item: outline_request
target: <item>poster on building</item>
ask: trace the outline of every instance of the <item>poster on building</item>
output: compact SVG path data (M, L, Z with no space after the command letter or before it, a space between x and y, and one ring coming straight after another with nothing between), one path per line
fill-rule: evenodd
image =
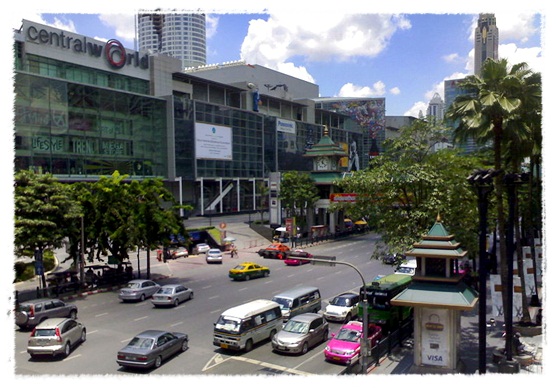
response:
M491 274L490 277L491 299L492 311L493 316L504 316L503 307L503 299L504 295L502 293L501 276L497 274ZM522 298L521 293L521 282L519 276L513 276L513 285L512 306L513 304L512 313L513 320L520 320L523 314Z
M448 315L448 311L444 309L423 308L421 324L422 341L421 354L421 362L425 365L441 366L444 367L449 365L449 337L448 333L449 329Z
M229 127L215 125L203 123L195 123L195 151L197 159L232 160L232 129Z

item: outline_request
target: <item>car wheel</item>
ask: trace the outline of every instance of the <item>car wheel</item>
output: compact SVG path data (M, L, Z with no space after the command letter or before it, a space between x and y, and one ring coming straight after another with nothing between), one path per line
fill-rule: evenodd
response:
M250 276L248 275L246 275L245 278L246 281L250 280Z
M269 276L269 272L264 272L263 275L264 277L268 277Z
M269 339L272 340L276 334L276 330L273 329L270 334Z
M70 313L70 318L72 319L76 319L77 317L77 310L71 310Z
M322 341L323 343L327 341L328 339L329 334L328 330L325 330L325 331L323 335L323 339Z
M181 350L183 352L185 352L188 348L188 340L186 340L182 343Z
M64 347L64 357L68 357L70 355L71 351L71 346L70 342L67 342Z
M86 330L84 329L81 334L81 338L80 339L81 343L84 343L86 340Z
M194 298L194 294L195 293L191 292L189 297L189 301L190 300Z
M161 366L162 362L162 356L158 356L155 361L154 367L157 368L159 368Z
M245 348L245 352L249 352L251 351L253 347L253 343L252 339L248 339L250 340L247 340Z
M301 352L302 354L306 354L308 351L308 343L306 342L304 342L302 347Z
M178 306L180 302L179 303L179 299L176 298L174 301L174 306L177 307Z
M346 315L345 322L346 323L350 321L352 317L351 318L351 313L349 313Z
M141 294L140 299L140 301L144 301L145 299L145 295L143 294Z

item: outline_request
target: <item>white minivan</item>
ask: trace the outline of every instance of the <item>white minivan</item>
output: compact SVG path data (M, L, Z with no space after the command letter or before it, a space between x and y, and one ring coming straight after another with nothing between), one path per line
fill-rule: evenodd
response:
M415 275L416 270L417 266L417 262L415 258L411 258L413 259L408 259L401 262L396 269L394 273L396 274Z

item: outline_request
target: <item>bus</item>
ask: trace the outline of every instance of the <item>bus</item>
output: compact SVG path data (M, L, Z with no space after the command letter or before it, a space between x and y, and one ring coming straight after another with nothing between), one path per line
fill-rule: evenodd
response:
M272 339L275 334L282 328L282 315L279 303L268 300L258 299L229 309L223 312L214 324L213 344L223 349L250 351L255 344L266 339Z
M392 274L375 279L360 289L360 301L358 305L358 315L363 318L363 297L366 295L368 306L368 315L369 323L373 323L382 327L383 331L387 333L398 328L402 322L410 318L412 311L412 307L406 306L393 306L389 301L408 287L412 280L412 276L403 274Z

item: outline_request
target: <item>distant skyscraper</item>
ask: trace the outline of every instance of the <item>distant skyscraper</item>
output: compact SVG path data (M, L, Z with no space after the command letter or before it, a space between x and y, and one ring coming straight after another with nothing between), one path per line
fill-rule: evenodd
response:
M487 58L491 58L498 61L498 55L499 35L494 14L480 14L479 17L478 24L475 30L475 35L474 70L475 76L480 74L482 65Z
M206 65L206 21L205 14L152 13L140 13L137 17L136 33L139 51L148 51L152 53L156 53L165 54L182 60L182 68Z
M427 117L434 121L436 123L442 123L444 116L444 102L438 93L435 93L433 97L429 103L427 110Z

